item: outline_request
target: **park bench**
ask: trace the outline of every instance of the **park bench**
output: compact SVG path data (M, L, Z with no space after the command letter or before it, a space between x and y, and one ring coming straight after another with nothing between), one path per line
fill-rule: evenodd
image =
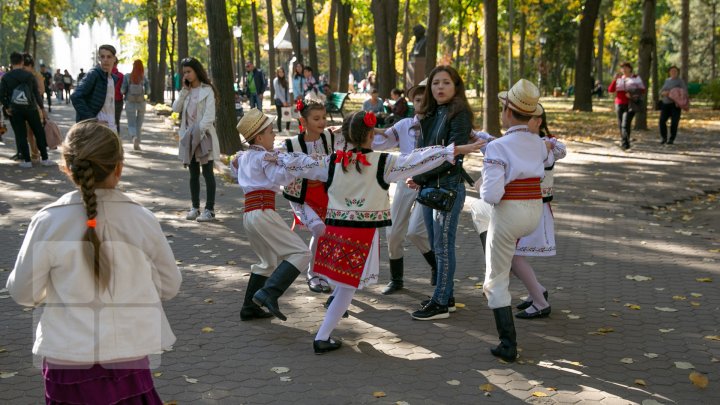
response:
M344 115L343 111L344 105L346 101L349 97L348 93L343 93L333 92L327 99L325 104L327 113L330 115L331 120L333 119L332 114L335 113L339 113L344 120Z

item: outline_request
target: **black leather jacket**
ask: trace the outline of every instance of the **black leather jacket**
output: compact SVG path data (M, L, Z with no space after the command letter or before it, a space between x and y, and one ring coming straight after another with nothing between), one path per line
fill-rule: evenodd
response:
M417 147L440 145L446 146L453 143L457 146L467 144L472 127L472 113L468 111L461 111L451 119L447 119L447 106L441 106L431 115L427 116L421 120L421 135L418 139ZM454 165L447 161L438 167L422 174L413 177L413 181L419 185L452 187L463 181L463 170L462 165L464 155L457 155Z

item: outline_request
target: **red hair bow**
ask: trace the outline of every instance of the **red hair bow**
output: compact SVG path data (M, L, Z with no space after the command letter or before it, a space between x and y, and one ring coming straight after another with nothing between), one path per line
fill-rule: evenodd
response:
M371 128L374 128L377 123L377 119L376 115L372 112L366 112L364 117L363 120L365 125Z
M300 112L303 110L304 106L304 104L302 100L300 98L296 103L296 109L299 113Z
M347 167L350 163L353 156L353 152L351 151L343 152L345 151L337 151L336 156L335 163L342 163L343 167ZM361 152L358 152L354 155L356 156L356 160L365 166L369 166L371 165L368 161L365 155Z

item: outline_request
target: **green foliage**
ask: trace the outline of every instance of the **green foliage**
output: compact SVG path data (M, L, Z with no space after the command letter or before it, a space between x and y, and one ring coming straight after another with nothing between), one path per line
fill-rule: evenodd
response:
M708 83L704 84L700 93L700 98L710 101L713 109L720 109L720 79L717 79Z

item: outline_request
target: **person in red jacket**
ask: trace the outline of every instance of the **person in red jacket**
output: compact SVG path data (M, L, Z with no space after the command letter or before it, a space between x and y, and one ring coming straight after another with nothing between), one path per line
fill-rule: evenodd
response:
M118 134L120 134L120 120L122 112L124 106L123 95L121 91L122 83L124 79L124 75L117 69L118 60L117 62L117 58L115 64L112 70L112 74L119 78L115 82L115 94L114 98L115 102L115 122Z
M626 150L630 149L630 137L632 121L636 112L643 108L641 100L641 96L645 93L645 86L639 76L632 73L634 69L630 63L626 62L621 65L622 73L618 73L609 86L608 92L616 94L615 99L615 109L617 114L618 122L622 138L622 149Z

